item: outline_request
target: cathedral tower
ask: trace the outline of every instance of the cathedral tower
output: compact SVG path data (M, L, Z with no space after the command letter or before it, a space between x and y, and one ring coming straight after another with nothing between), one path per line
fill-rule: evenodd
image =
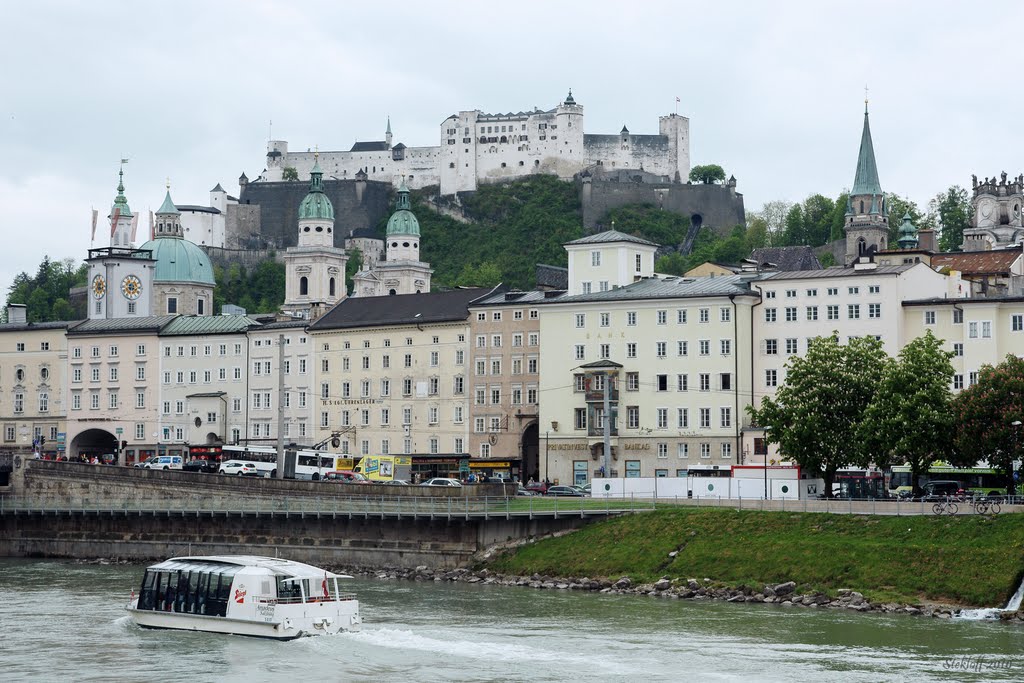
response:
M879 182L869 124L867 101L866 99L862 135L854 183L847 202L844 228L846 235L846 252L845 265L851 265L860 256L887 249L889 228L888 221L888 208Z
M294 313L307 313L312 307L330 306L346 298L345 277L347 258L344 249L334 247L334 229L335 225L333 205L323 190L322 171L316 161L311 172L309 192L300 204L298 221L299 231L297 246L288 248L285 255L286 275L286 295L283 310Z

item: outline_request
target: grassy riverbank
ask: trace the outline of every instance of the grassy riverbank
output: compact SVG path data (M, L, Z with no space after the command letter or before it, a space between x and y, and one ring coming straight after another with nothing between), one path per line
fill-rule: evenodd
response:
M494 571L521 575L540 574L565 577L631 577L634 582L651 582L661 577L709 579L730 586L762 587L766 583L796 581L800 590L819 590L833 595L838 588L858 590L871 600L914 603L924 600L974 606L1003 606L1016 589L1024 569L1024 515L1006 514L992 518L929 516L895 517L705 509L671 509L631 515L599 522L565 536L537 541L497 558L487 565Z

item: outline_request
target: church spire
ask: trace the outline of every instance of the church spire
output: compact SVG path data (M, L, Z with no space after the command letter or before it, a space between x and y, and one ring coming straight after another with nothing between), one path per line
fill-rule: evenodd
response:
M133 217L124 192L125 190L123 183L123 167L124 159L122 163L119 173L119 182L117 188L117 193L112 208L111 215L114 215L114 210L117 209L117 212L120 217Z
M850 193L851 196L860 195L881 195L882 191L878 176L869 123L869 117L867 105L867 100L865 100L865 107L863 128L853 188Z

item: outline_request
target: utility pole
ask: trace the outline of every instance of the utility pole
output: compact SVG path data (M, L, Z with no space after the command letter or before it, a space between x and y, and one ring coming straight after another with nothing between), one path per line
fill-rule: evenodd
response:
M279 334L278 341L278 359L277 370L278 374L277 409L277 465L276 470L278 479L284 479L284 467L285 463L284 450L284 392L285 388L284 379L285 338L283 334Z
M604 416L603 434L604 450L604 459L605 477L611 477L611 421L610 402L611 380L611 375L607 370L604 374L603 408Z

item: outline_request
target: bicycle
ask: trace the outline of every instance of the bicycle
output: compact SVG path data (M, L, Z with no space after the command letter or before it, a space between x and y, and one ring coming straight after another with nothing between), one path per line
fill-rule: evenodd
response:
M970 500L970 504L974 509L977 514L984 515L991 513L991 514L995 515L1000 513L1001 509L998 499L987 497L979 497Z
M958 504L951 499L936 501L932 507L933 514L940 515L944 513L952 515L956 515L958 511Z

